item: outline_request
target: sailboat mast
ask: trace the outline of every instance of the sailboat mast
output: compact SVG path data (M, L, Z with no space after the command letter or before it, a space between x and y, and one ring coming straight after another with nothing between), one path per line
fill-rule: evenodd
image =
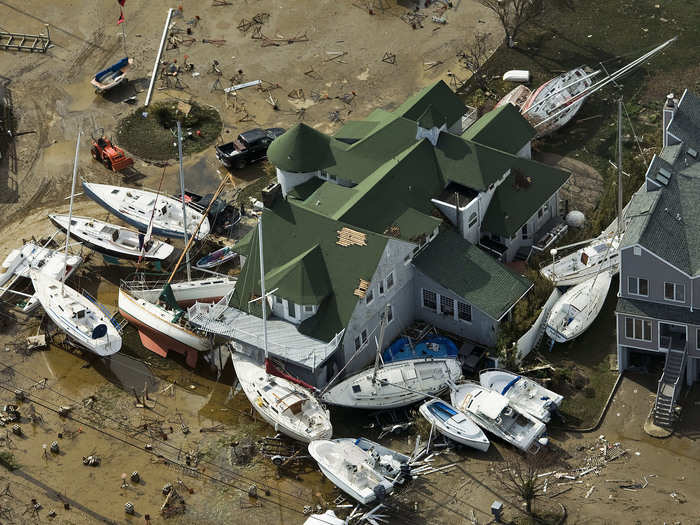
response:
M76 145L72 182L69 209L69 214L66 235L66 239L64 251L64 269L61 281L61 293L63 293L66 276L68 272L66 271L68 254L68 248L70 237L70 231L71 227L73 206L78 163L81 134L81 130L79 127Z
M267 371L268 348L267 326L266 322L267 318L267 311L266 296L265 281L264 262L263 253L264 255L263 246L262 223L262 215L258 222L258 238L260 262L261 290L263 329L264 353L266 364L266 369Z
M622 176L623 172L622 163L622 95L618 101L618 164L617 168L618 174L618 206L617 229L618 240L619 238L621 241L622 229L622 213L623 207Z
M372 380L373 385L376 381L376 378L380 363L380 357L382 349L385 329L386 325L386 319L388 310L391 305L387 304L381 318L380 323L380 332L376 355L375 359L375 363Z
M184 179L182 143L181 122L178 119L177 123L178 143L179 167L179 173L181 196L183 219L183 232L185 245L188 244L187 219L185 198ZM188 282L191 281L191 275L190 256L189 249L186 253L186 260L187 278Z

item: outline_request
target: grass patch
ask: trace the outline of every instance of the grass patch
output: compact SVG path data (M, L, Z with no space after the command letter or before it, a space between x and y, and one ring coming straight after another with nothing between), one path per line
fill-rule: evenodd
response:
M263 161L260 165L260 167L255 170L259 172L259 177L248 184L238 192L235 198L235 204L238 205L243 204L248 210L252 205L250 199L251 197L258 200L262 200L261 190L276 179L276 171L274 166L267 161Z
M183 131L183 153L187 155L201 151L213 144L222 131L222 120L217 110L209 106L202 106L194 102L190 102L191 108L187 116L177 110L178 101L156 102L147 108L141 107L120 121L118 128L118 144L141 159L159 161L177 158L177 121L181 120ZM141 115L147 111L147 118Z
M0 464L8 470L13 471L19 469L20 467L19 463L16 460L13 454L7 451L0 451Z
M679 39L668 48L621 81L621 91L644 154L640 154L628 122L624 121L624 169L632 176L625 180L625 201L641 185L648 161L661 147L661 111L665 95L671 91L679 95L685 88L700 91L700 66L696 58L696 44L700 39L700 9L684 9L676 2L659 3L655 0L643 0L636 2L610 2L606 0L557 2L520 34L516 48L500 47L487 62L483 72L488 80L488 92L469 85L465 89L464 101L486 112L515 85L500 80L502 73L513 68L530 70L532 79L530 87L535 87L563 72L584 64L599 70L601 61L608 71L614 71L663 41L679 34ZM617 88L609 86L587 99L573 122L557 132L534 143L535 149L573 157L590 165L599 171L605 180L605 190L581 237L598 232L609 223L616 214L616 173L607 161L616 159Z

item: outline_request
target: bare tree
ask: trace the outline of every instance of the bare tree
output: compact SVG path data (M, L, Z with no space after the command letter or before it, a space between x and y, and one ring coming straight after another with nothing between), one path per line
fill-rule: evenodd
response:
M482 89L486 90L487 86L484 77L480 71L488 58L490 49L489 42L490 34L486 34L477 32L474 36L472 41L468 44L466 48L458 53L459 58L467 69L471 72L477 83Z
M522 26L543 12L545 5L545 0L478 0L480 4L486 7L495 13L500 21L505 33L505 42L508 47L513 47L516 37Z
M536 457L531 456L524 458L515 456L505 462L494 466L495 475L497 479L505 489L523 500L526 506L526 513L531 514L535 499L543 493L543 488L544 478L539 478L539 462Z

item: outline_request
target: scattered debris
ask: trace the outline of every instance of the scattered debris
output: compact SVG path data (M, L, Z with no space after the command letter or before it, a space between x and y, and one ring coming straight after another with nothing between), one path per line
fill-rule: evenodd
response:
M127 502L124 507L125 511L126 514L132 515L135 513L135 509L133 503L129 502Z
M96 467L100 465L101 460L99 456L93 455L88 455L90 456L83 457L82 460L84 465Z
M395 54L388 51L386 52L385 52L382 58L382 62L383 62L391 64L396 64L396 54Z

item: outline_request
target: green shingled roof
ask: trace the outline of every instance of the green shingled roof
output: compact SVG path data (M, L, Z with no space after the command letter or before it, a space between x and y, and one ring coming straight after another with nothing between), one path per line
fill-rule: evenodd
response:
M330 147L330 137L302 123L299 123L277 138L270 144L267 154L269 160L277 167L283 170L293 172L310 172L326 168L335 162Z
M444 81L439 80L410 97L393 112L394 114L417 122L429 106L432 106L435 110L446 118L448 127L459 120L466 111L466 107Z
M442 232L421 251L413 260L414 265L423 273L441 285L453 291L456 295L464 298L477 308L497 320L505 313L531 288L532 284L528 279L515 273L464 239L452 229Z
M519 159L513 166L511 173L495 190L482 224L482 230L505 237L512 237L537 211L569 178L569 174L553 167L524 159Z
M499 149L506 152L515 154L536 135L536 131L520 113L514 105L509 103L491 110L480 118L460 136L465 139L474 141L484 145Z
M267 289L279 288L279 295L302 304L320 304L317 313L299 326L299 332L324 341L329 341L348 324L359 297L353 293L361 279L370 280L374 274L387 242L388 237L347 225L307 210L292 199L288 200L277 198L271 209L264 209L262 218L266 280ZM257 235L253 233L250 240L249 256L241 271L230 304L244 311L259 315L259 302L248 302L260 294L260 279ZM366 234L366 246L341 246L337 244L338 231L345 226Z

